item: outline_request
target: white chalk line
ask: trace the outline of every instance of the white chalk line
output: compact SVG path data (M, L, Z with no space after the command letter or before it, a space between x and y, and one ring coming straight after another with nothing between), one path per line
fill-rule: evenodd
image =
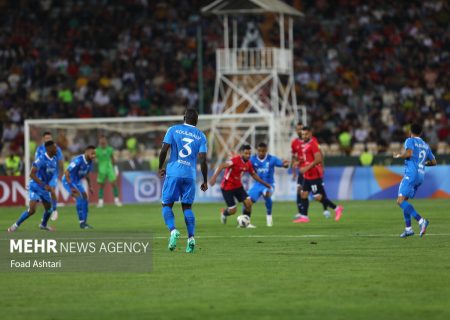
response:
M370 238L370 237L377 238L384 238L399 237L399 234L331 234L318 234L296 235L275 235L270 235L199 235L195 237L198 239L215 239L238 238L253 238L257 239L262 238L365 238L363 237ZM93 238L89 238L88 236L84 238L73 237L61 238L58 239L60 240L114 240L114 237L110 237L100 238L97 237ZM431 233L424 236L425 237L449 237L450 233ZM141 236L139 237L119 237L115 240L146 240ZM148 238L155 239L168 239L168 236L151 236ZM10 240L12 238L0 238L0 241ZM186 238L186 236L182 236L179 238ZM419 237L418 234L413 237Z
M354 238L363 237L377 237L381 238L388 237L399 237L400 234L364 234L342 235L312 234L307 235L216 235L196 236L196 238L201 239L227 238L341 238L350 237ZM450 234L427 234L423 237L436 236L441 236L443 237L450 236ZM162 237L164 236L154 236L153 239L167 239L169 236ZM416 236L419 237L419 235Z

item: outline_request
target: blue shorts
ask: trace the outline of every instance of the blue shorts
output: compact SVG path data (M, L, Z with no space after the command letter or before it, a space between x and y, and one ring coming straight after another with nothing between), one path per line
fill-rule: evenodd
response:
M415 195L418 188L419 188L423 181L423 179L417 178L416 179L409 177L405 176L402 180L399 186L398 196L402 196L410 199L414 198Z
M193 204L195 197L196 183L194 179L169 176L166 176L163 186L161 202L164 204L171 204L175 202L180 200L183 204Z
M37 187L33 187L31 186L29 190L29 199L30 201L45 202L51 203L52 202L50 192L42 188Z
M62 182L64 187L69 194L71 194L72 191L70 190L73 188L77 189L80 193L80 194L85 193L85 189L81 181L77 182L73 182L70 184L66 181L65 177L63 177Z
M260 196L264 196L264 194L268 191L270 191L269 197L271 197L274 191L274 186L272 183L272 190L270 190L265 186L257 182L256 182L249 191L248 193L251 199L254 203L258 200Z
M50 187L55 188L57 187L58 179L58 174L55 174L52 178L49 183L48 183Z

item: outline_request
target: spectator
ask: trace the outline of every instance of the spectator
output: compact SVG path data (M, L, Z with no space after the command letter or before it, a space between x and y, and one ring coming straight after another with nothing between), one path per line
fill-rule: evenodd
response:
M22 171L23 165L21 158L17 155L13 153L11 153L9 157L5 159L5 164L6 174L9 176L20 176Z
M349 131L345 130L341 132L338 137L339 143L342 151L346 153L347 155L350 154L351 148L352 137Z
M152 158L150 160L150 170L156 172L158 172L159 166L159 153L157 149L155 149Z
M126 141L126 146L131 156L132 154L133 158L137 153L137 139L134 137L129 137Z
M212 103L215 78L215 50L222 45L222 28L218 19L199 19L201 1L106 1L94 1L81 5L75 1L27 1L21 6L6 0L0 12L0 144L13 142L16 148L25 118L79 118L176 114L186 106L196 107L198 103L196 30L199 22L203 31L204 101L212 113L223 112L224 102ZM403 141L405 125L413 120L429 120L435 123L429 137L432 146L450 139L450 129L446 119L450 118L450 90L448 53L450 48L448 1L401 1L381 3L375 0L335 1L302 0L302 10L307 17L294 23L294 56L297 99L307 106L308 116L316 130L320 142L335 143L342 130L342 122L356 131L350 131L356 142L378 142L384 151L388 142ZM279 44L279 34L269 28L260 29L265 48ZM241 26L243 33L247 22L243 18ZM285 0L289 5L298 1ZM376 135L369 127L379 130Z
M361 166L372 166L374 159L374 155L369 151L368 150L366 146L364 149L364 150L359 157L359 162Z
M368 137L368 130L360 126L354 132L354 136L355 142L363 143L366 142L366 141Z
M148 163L143 159L140 153L133 155L130 153L129 157L121 169L121 170L126 171L145 171L149 169L148 167Z
M3 129L2 140L3 143L7 142L11 142L19 135L20 131L20 129L18 125L11 122L8 123L7 122Z

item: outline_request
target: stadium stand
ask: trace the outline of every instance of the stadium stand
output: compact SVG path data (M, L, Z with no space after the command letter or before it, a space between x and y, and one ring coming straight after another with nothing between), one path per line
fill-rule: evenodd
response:
M201 24L203 32L203 74L206 106L211 106L215 76L215 49L221 45L221 24L215 19L200 17L198 9L211 1L148 1L144 0L62 1L2 1L0 6L0 128L2 159L12 152L20 153L23 145L22 125L25 118L79 118L179 114L187 106L197 106L199 99L197 92L197 25ZM346 153L357 156L366 148L374 154L391 152L404 138L408 123L419 120L424 124L427 142L439 153L448 153L450 105L449 55L450 49L450 9L447 1L393 1L389 2L350 0L329 1L323 0L285 1L305 12L305 18L295 23L295 68L298 100L308 106L310 121L318 139L332 155ZM273 18L258 22L265 41L279 42ZM110 137L110 144L116 143L124 159L130 158L124 138ZM344 132L351 133L351 149L339 145L338 137ZM70 155L79 151L80 145L62 146Z

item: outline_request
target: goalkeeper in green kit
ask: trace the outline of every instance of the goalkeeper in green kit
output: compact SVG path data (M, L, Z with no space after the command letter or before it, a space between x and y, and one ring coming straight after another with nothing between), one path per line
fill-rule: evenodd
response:
M116 179L118 174L118 168L115 164L113 153L114 149L108 145L107 140L105 136L100 136L99 141L99 145L96 149L96 155L98 167L98 176L97 181L100 186L99 191L97 208L102 208L104 204L103 198L104 196L104 189L106 178L113 186L114 202L116 206L121 207L122 205L119 199L119 193Z

